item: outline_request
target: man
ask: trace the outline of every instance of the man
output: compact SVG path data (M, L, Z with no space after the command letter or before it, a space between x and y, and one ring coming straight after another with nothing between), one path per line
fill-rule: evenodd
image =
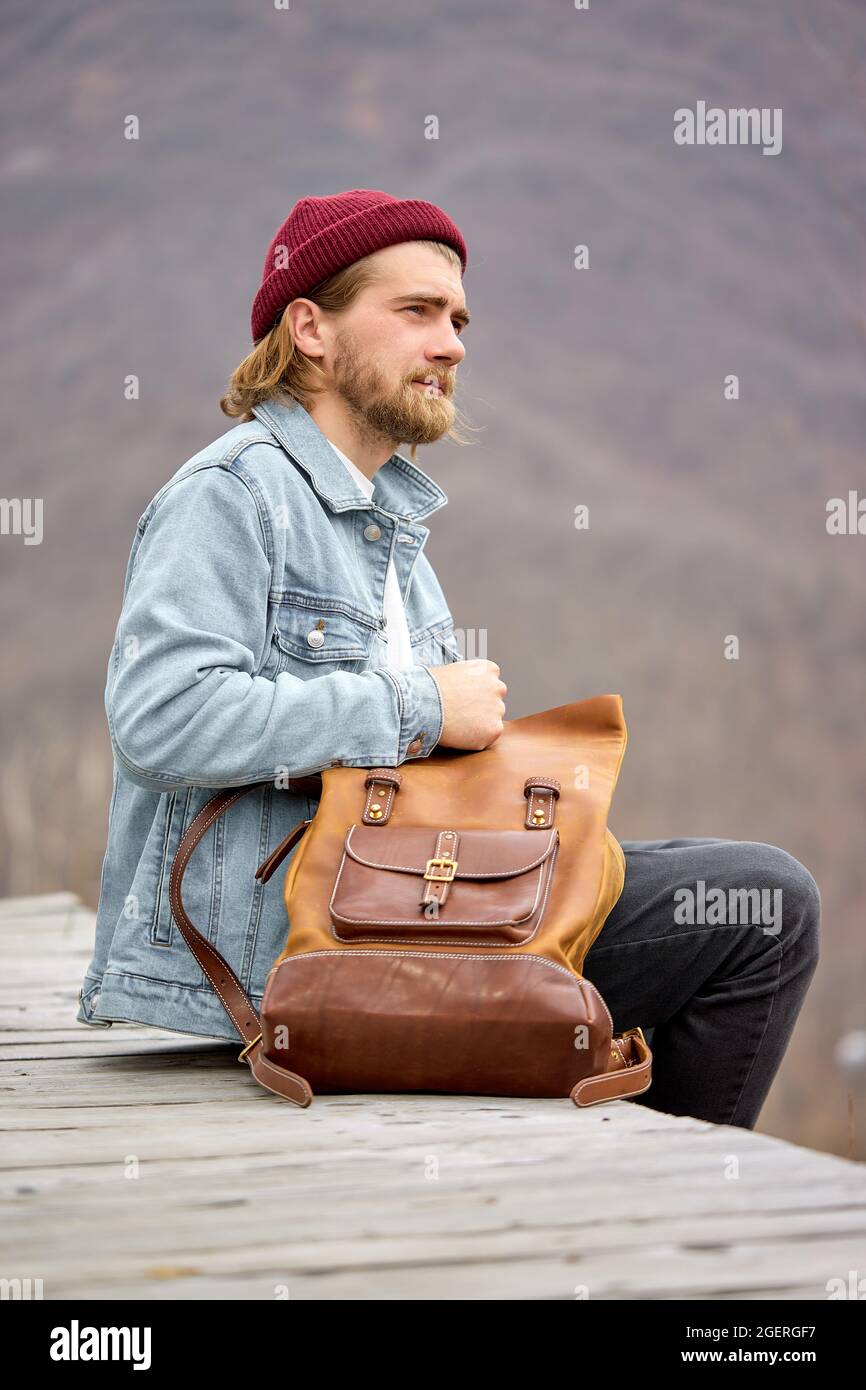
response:
M188 460L158 492L138 521L104 696L115 761L94 955L82 984L78 1020L99 1025L125 1020L236 1040L222 1006L172 920L168 876L182 833L216 788L266 783L211 826L188 866L183 894L190 917L229 962L256 1006L287 932L283 904L253 873L296 822L313 813L315 794L298 783L331 765L368 767L427 757L436 744L479 751L502 734L506 686L492 660L461 660L446 599L423 549L429 532L423 521L448 498L414 462L416 447L456 434L455 384L469 315L461 283L468 257L462 234L445 212L426 201L397 199L376 189L299 201L270 244L252 314L253 351L234 372L221 408L240 423ZM628 868L623 893L586 960L585 973L602 991L618 1031L638 1024L653 1029L654 1082L640 1103L751 1128L781 1060L817 960L819 897L813 878L796 859L771 845L718 839L623 843ZM706 925L706 892L740 888L781 891L781 914L775 929L742 922ZM675 910L675 894L699 879L705 886L696 923ZM394 451L409 442L411 459Z

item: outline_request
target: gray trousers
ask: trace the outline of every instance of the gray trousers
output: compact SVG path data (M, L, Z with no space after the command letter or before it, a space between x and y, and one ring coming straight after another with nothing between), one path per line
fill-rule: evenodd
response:
M753 1129L783 1057L819 957L821 898L813 876L800 862L781 848L760 842L705 838L683 838L652 841L621 841L626 859L625 889L585 959L582 973L598 987L612 1015L615 1031L641 1025L653 1052L653 1082L634 1102L675 1115L688 1115L722 1124Z

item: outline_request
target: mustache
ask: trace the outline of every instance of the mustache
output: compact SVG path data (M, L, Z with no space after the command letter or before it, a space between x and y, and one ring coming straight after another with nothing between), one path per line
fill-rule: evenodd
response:
M454 385L453 378L450 374L446 373L441 375L435 372L429 370L422 373L418 373L411 378L409 384L415 381L425 385L438 385L444 394L452 394Z

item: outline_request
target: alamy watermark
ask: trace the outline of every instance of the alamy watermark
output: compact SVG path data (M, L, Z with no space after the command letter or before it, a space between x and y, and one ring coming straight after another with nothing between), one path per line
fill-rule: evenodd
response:
M7 498L0 498L0 535L24 535L24 545L40 545L43 537L43 498Z
M131 1361L135 1371L149 1369L151 1364L151 1328L135 1326L81 1326L77 1319L72 1319L70 1326L56 1326L51 1332L50 1359L57 1361Z
M782 920L782 890L778 888L728 888L707 888L705 880L698 880L694 889L684 887L674 891L675 908L674 920L677 924L736 925L760 925L765 934L778 935Z
M708 108L705 100L698 100L694 109L682 107L674 111L674 142L679 145L736 145L761 144L763 155L776 155L782 150L782 108Z

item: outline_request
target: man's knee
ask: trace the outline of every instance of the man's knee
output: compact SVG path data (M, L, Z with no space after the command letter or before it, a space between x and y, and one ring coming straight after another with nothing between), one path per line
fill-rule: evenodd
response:
M812 873L797 859L781 847L763 842L741 842L743 890L758 888L763 897L774 904L774 921L785 938L786 949L796 941L797 951L810 960L814 969L819 957L821 934L821 897L819 887Z

